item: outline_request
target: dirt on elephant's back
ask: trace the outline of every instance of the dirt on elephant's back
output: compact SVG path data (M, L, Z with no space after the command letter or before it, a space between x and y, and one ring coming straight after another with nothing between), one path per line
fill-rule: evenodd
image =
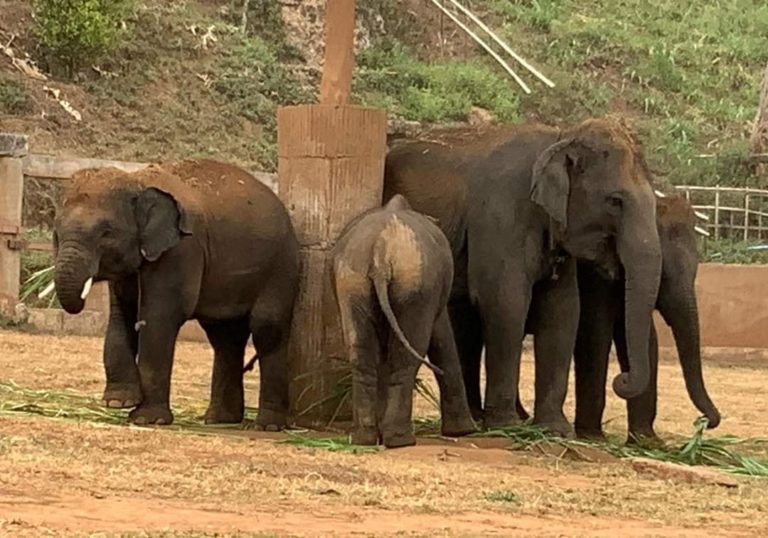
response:
M506 439L466 438L457 441L423 436L416 447L369 453L333 452L306 444L283 444L291 436L198 424L206 407L210 384L211 352L207 344L182 342L177 345L171 399L177 417L200 425L181 430L126 427L106 423L98 399L103 389L102 342L96 338L35 335L4 331L0 333L0 536L78 536L101 533L109 537L141 532L143 536L223 535L254 536L606 536L700 536L703 523L709 536L763 536L768 524L768 490L762 480L738 477L739 488L694 484L637 472L627 461L601 457L596 453L565 453L560 445L534 451L515 450ZM768 430L768 402L763 396L768 374L765 361L742 361L739 355L705 352L705 371L712 395L724 413L723 425L713 434L755 438ZM659 433L674 445L681 435L689 435L696 412L688 401L677 362L666 351L660 364ZM621 436L627 423L624 403L609 393L605 428ZM531 356L525 356L522 372L523 404L531 406L533 372ZM247 405L258 402L258 378L250 373L245 377ZM415 398L416 417L434 416L435 409L420 397ZM565 412L572 417L572 391Z

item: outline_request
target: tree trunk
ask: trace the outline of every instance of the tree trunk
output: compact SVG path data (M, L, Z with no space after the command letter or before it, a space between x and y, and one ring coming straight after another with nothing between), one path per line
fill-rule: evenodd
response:
M751 136L751 149L753 155L763 155L768 154L768 64L763 75L760 98ZM761 179L764 185L768 184L768 164L765 159L756 159L755 164L756 173Z

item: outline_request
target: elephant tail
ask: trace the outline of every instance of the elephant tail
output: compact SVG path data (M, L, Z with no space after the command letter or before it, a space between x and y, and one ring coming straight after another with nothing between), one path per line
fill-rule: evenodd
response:
M417 351L413 347L407 339L400 326L392 308L389 298L389 279L386 273L378 263L374 263L374 270L371 276L380 306L391 328L400 342L409 353L418 361L425 365L438 375L443 375L443 370L430 362Z

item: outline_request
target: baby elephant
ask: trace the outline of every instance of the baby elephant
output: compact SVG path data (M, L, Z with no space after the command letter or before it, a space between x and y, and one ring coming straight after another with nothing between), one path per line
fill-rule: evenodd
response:
M453 261L448 241L439 228L426 217L411 210L405 198L397 194L384 207L363 214L349 224L333 249L333 281L345 342L353 368L353 404L354 426L352 441L357 444L373 445L383 440L384 445L391 448L416 444L411 419L414 388L418 369L427 352L438 374L443 434L453 436L465 435L476 430L469 411L455 342L446 307L453 279Z

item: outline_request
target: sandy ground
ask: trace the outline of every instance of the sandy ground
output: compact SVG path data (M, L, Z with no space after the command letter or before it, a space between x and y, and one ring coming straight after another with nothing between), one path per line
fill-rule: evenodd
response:
M423 438L416 447L368 454L332 453L324 450L276 444L275 434L227 435L219 429L203 435L9 414L0 417L0 536L618 536L765 536L768 522L768 479L738 478L739 488L687 484L636 473L627 462L604 458L586 462L506 449L505 440L473 439L457 443ZM103 387L100 339L0 332L0 382L12 381L25 388L72 389L98 398ZM750 437L768 435L768 400L763 389L768 378L768 353L709 350L706 357L706 374L711 392L725 419L717 433ZM173 383L173 405L204 409L212 359L207 345L183 343L178 348ZM678 365L666 356L662 362L658 430L667 439L690 434L696 413L688 401ZM623 402L611 396L606 416L608 430L621 434L626 422ZM524 398L531 406L532 363L526 359L523 374ZM248 376L248 403L257 402L257 378ZM435 414L427 402L417 401L418 415Z

